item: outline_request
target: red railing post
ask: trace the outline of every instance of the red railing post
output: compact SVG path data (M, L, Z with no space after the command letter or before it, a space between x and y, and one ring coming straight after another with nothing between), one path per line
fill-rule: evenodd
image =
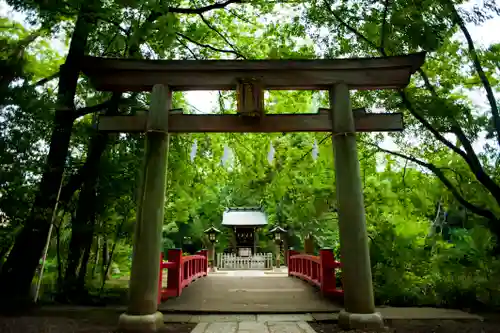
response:
M336 287L335 273L334 271L335 263L334 254L332 249L320 249L320 289L323 294L328 294L328 292L334 290Z
M290 260L290 258L291 256L299 254L300 253L296 251L291 249L287 251L287 256L288 256L287 260L288 264L288 273L289 277L291 272L296 272L297 268L297 265L296 260Z
M201 255L205 257L205 259L202 264L202 269L204 272L203 276L207 275L208 271L208 250L206 249L204 249L199 251L199 255Z
M168 269L167 282L167 289L169 289L169 294L176 296L180 296L182 289L182 277L183 273L182 256L182 249L168 249L168 261L176 264L174 267Z
M334 285L334 289L330 291L331 294L337 297L339 297L343 298L344 294L344 293L343 289L337 289L337 281L336 269L342 267L342 263L340 261L336 261L334 258L333 267L333 275Z

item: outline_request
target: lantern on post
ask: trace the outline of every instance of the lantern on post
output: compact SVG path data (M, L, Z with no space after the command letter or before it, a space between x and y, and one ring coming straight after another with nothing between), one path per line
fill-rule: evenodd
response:
M219 230L213 226L212 226L204 231L204 232L208 237L209 241L213 244L216 242L218 234L220 233L220 230Z
M276 226L270 230L269 229L269 233L272 235L277 247L276 252L276 266L278 269L281 265L280 255L282 249L281 249L283 242L283 235L287 233L287 231L281 227L280 226Z
M209 240L211 244L210 249L210 266L214 271L215 269L215 247L214 245L217 241L217 237L220 232L221 234L220 230L219 230L212 225L212 226L204 231L204 232L208 237Z
M283 235L287 233L287 231L279 226L276 226L270 230L269 231L276 243L281 243L283 240Z

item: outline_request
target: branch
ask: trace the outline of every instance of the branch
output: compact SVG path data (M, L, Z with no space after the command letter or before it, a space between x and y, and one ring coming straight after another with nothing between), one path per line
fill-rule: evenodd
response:
M189 37L181 33L177 32L176 33L177 35L189 41L190 42L202 47L208 48L214 51L219 52L235 54L236 56L240 56L239 55L236 51L232 50L220 49L214 47L208 44L204 44L196 41Z
M477 180L492 194L500 206L500 188L485 172L469 140L461 128L455 120L451 120L454 124L453 129L454 134L458 137L464 147L465 152L448 140L425 119L413 106L404 90L400 90L399 94L402 99L404 105L413 116L442 143L463 158L471 170L475 175ZM379 51L382 56L388 56L384 48L379 47L356 29L343 20L331 9L329 5L325 2L326 8L344 27L364 41L369 45ZM432 97L439 98L435 89L430 82L429 78L423 70L419 68L418 72L422 77L426 87L431 93Z
M489 81L484 71L480 62L479 57L476 51L474 43L468 30L463 20L457 11L453 3L449 3L450 8L452 12L453 20L461 29L467 41L469 54L472 59L475 69L479 76L483 86L486 91L488 101L490 105L493 116L494 124L497 134L497 141L500 147L500 115L498 107L493 90Z
M448 170L453 173L458 184L460 184L464 183L465 181L463 175L461 174L456 170L452 168L446 167L442 167L441 170ZM459 185L458 185L459 191L462 196L464 193L464 192L461 186Z
M451 130L457 137L465 150L465 152L452 144L446 146L450 147L455 152L461 156L468 165L470 169L475 175L477 180L492 194L499 205L500 205L500 188L485 171L470 141L454 117L451 120L452 123ZM419 69L418 71L424 81L426 87L434 98L439 99L438 93L430 81L427 75L423 70ZM440 133L436 131L440 135Z
M361 33L356 29L350 25L339 16L331 9L329 1L325 1L325 7L337 21L339 21L345 28L368 44L370 46L374 48L378 51L384 56L388 56L387 55L384 49L378 46Z
M390 2L390 0L385 0L384 7L382 23L381 30L380 45L380 49L384 50L385 46L386 29L387 25L387 18Z
M414 108L406 93L404 89L403 89L398 92L405 106L412 115L443 144L459 155L469 164L469 159L466 153L452 143L448 140L437 130Z
M32 32L26 37L25 38L20 40L17 44L13 51L11 52L10 57L15 59L20 58L22 57L24 52L27 47L39 37L46 32L45 28L41 28L37 30Z
M52 75L45 78L41 79L34 84L33 86L35 87L43 85L58 77L59 77L59 72L57 72L53 74Z
M477 206L473 204L468 201L461 195L457 189L451 182L444 174L440 168L431 163L427 163L410 156L405 155L398 152L387 150L382 148L375 144L367 142L363 142L383 152L408 160L428 169L445 185L459 203L468 209L472 212L478 215L486 218L490 220L496 220L496 216L490 211Z
M208 27L220 36L234 51L238 56L239 57L243 59L246 59L246 57L240 53L237 49L228 39L206 20L202 14L199 14L199 15L202 20L207 26Z
M193 58L197 60L198 58L198 56L190 49L188 45L181 40L178 36L176 36L176 40L190 52L193 57Z
M235 11L231 9L227 9L226 7L226 9L229 13L237 18L243 22L244 22L253 26L257 26L256 25L255 23L250 21L241 15L239 14Z
M89 114L102 111L110 107L114 102L110 99L102 103L92 106L80 108L75 110L75 118L78 118L86 115Z
M80 187L87 175L90 162L89 163L88 158L83 165L79 169L76 173L71 175L67 183L62 187L59 199L59 204L62 206L67 206L69 203L73 195Z
M126 34L128 30L122 27L120 22L116 22L108 18L103 17L101 14L93 12L97 15L96 18L104 22L106 22L114 26L120 31Z
M117 109L119 105L120 106L127 105L135 98L131 98L125 99L126 98L121 98L121 94L115 92L112 97L108 100L102 103L96 105L85 107L75 110L75 117L78 118L84 116L88 114L99 112L110 109L111 107L116 106Z
M184 14L200 14L216 9L221 9L226 7L231 4L236 3L241 4L239 3L243 3L243 0L226 0L225 2L217 3L210 5L202 7L196 8L187 8L171 7L167 7L165 12Z
M225 2L212 4L207 6L196 8L190 8L170 7L166 7L162 9L164 10L158 11L152 11L145 21L143 25L147 23L152 23L158 18L169 13L186 14L202 14L209 11L216 9L220 9L224 8L233 3L242 3L244 0L226 0Z
M460 127L454 128L453 126L453 131L457 137L464 146L464 149L468 152L472 152L468 155L471 161L468 164L471 169L474 173L476 178L479 182L485 186L493 196L498 204L500 205L500 186L487 174L482 166L480 161L474 151L471 143L465 135L465 134Z
M467 161L468 159L467 155L460 149L448 140L438 131L414 108L405 91L403 89L398 92L405 106L413 116L441 142L446 146L459 155ZM329 5L325 2L326 7L329 12L334 16L336 20L340 22L344 27L364 41L370 46L374 48L379 51L382 56L388 56L384 48L379 47L360 32L356 29L343 20L331 9ZM431 93L434 88L433 88L428 79L428 78L423 70L419 70L420 75L421 75L426 83L426 87L431 89Z
M405 178L407 170L407 168L408 160L405 161L404 171L402 177L402 182L405 190L406 192L406 185Z

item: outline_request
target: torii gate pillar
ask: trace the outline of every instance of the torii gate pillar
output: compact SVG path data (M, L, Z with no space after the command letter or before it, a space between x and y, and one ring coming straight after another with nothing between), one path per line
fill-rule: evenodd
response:
M340 83L330 88L330 104L332 125L334 134L332 138L334 149L334 158L336 181L336 190L338 209L341 259L343 266L344 309L339 315L339 322L340 326L347 329L364 328L382 328L384 324L381 315L375 311L370 260L368 244L363 196L359 162L357 152L354 120L350 102L349 90L346 84Z
M126 312L119 317L119 331L138 331L142 332L157 331L164 323L162 312L158 312L158 289L160 268L159 264L160 260L162 229L164 214L168 149L169 139L168 133L164 129L168 121L168 117L171 101L171 95L166 86L156 84L152 89L150 110L148 116L144 158L140 178L137 205L137 215L135 229L129 293L129 304Z

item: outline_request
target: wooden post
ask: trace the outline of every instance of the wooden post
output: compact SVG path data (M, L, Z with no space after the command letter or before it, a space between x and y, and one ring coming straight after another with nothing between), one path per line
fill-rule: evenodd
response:
M275 249L276 247L276 264L275 262L276 268L280 268L280 244L279 242L275 242L276 246Z
M166 130L168 123L168 112L170 108L171 96L167 88L162 85L154 85L151 95L151 104L149 112L142 172L138 198L137 214L135 230L129 293L130 297L127 312L120 317L119 327L122 331L145 330L156 330L163 325L163 316L158 310L158 283L160 268L158 264L160 260L162 227L164 218L164 210L166 183L168 146L168 134Z
M203 249L201 250L200 250L198 254L203 256L207 259L206 260L204 263L204 268L203 268L205 273L208 273L208 251L207 249Z
M215 243L211 242L210 243L208 259L210 261L209 268L213 271L216 266L215 259Z
M292 249L289 249L287 252L288 259L287 260L288 270L288 274L290 277L290 272L295 272L297 268L297 263L295 262L290 261L290 258L291 256L299 254L299 252Z
M379 314L375 313L372 279L365 216L365 212L360 174L360 169L357 151L354 121L350 101L349 90L346 84L341 83L334 86L330 91L330 106L332 110L331 116L333 132L339 133L332 137L334 149L334 156L336 183L336 191L338 207L340 241L343 266L343 278L345 311L339 317L339 325L348 328L357 328L357 324L363 327L367 325L374 327L382 327L383 321Z
M257 253L258 239L258 235L257 228L254 227L252 230L253 230L253 251L252 255L256 255Z
M304 239L304 250L305 254L315 255L314 254L314 239L310 232Z
M283 240L283 246L284 264L286 266L288 266L288 234L285 234L285 236Z
M182 262L182 249L169 249L167 258L169 262L175 263L175 268L168 269L167 280L167 288L170 290L169 295L172 295L173 297L180 296L182 289L182 275L183 271Z
M321 266L320 271L321 291L324 295L328 294L328 291L334 289L336 284L334 270L334 260L335 262L333 251L332 249L325 249L320 249L320 258Z

